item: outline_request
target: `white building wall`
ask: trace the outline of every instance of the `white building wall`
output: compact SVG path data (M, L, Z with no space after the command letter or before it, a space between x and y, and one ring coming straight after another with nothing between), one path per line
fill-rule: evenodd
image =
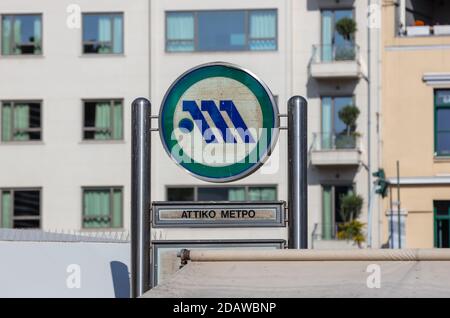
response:
M116 56L82 56L82 29L70 29L65 22L70 14L65 11L74 0L1 0L0 5L0 14L16 13L43 13L43 56L0 56L0 73L2 77L0 88L0 100L42 99L42 142L0 143L0 187L41 187L42 229L81 229L82 186L124 186L124 227L129 229L131 143L130 126L130 105L135 96L149 96L149 40L148 33L149 3L145 0L122 1L118 0L76 0L82 12L124 12L124 54ZM82 102L83 98L124 98L124 141L94 142L82 141Z
M81 51L81 29L69 29L66 25L68 0L1 0L0 13L43 13L43 56L0 57L0 69L3 79L0 89L0 99L43 99L43 141L10 144L0 143L0 187L42 187L42 228L81 229L81 186L124 186L124 227L129 230L131 121L130 106L133 99L139 96L149 97L152 103L153 114L157 114L165 91L181 73L199 64L214 61L222 61L234 63L250 70L266 83L278 98L280 113L286 113L286 103L289 97L297 94L307 97L309 104L308 111L309 139L311 144L313 133L320 132L320 95L355 94L356 105L361 109L358 126L363 138L363 163L367 164L367 82L363 79L349 81L336 79L316 81L309 76L308 71L313 45L321 43L321 9L354 7L358 30L355 41L360 47L363 62L367 62L367 1L342 0L338 2L331 0L265 0L243 1L235 0L193 1L177 0L165 1L77 0L83 12L124 12L124 56L82 56ZM205 52L173 53L165 52L165 11L189 10L264 9L278 10L278 50L262 52ZM124 98L124 140L115 142L82 142L82 98ZM320 223L322 211L321 184L355 180L357 192L365 198L363 221L367 214L367 172L361 164L358 168L321 168L309 167L309 228L310 234L316 223ZM167 186L192 185L211 185L192 177L171 161L161 145L157 132L152 134L152 200L165 200ZM287 200L287 184L286 131L281 131L277 150L267 164L279 164L276 173L264 174L261 169L249 177L230 184L249 185L277 185L279 200ZM246 229L230 229L220 232L209 230L196 230L197 237L265 238L286 237L285 229L264 229L260 232ZM154 238L179 238L186 234L183 229L168 233L154 230ZM372 106L372 120L376 114ZM287 124L282 117L282 127ZM371 63L378 63L375 57Z

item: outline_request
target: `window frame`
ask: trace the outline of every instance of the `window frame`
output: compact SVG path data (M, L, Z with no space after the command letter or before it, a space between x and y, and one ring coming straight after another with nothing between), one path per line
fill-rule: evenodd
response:
M82 99L82 118L81 125L82 123L81 138L82 142L91 143L89 142L97 143L107 142L105 143L124 141L125 120L124 119L124 98L89 98L87 99ZM98 130L94 127L85 127L85 117L86 113L85 111L86 103L101 102L109 102L111 109L114 107L114 103L120 101L122 104L121 110L122 122L122 133L121 138L117 139L112 138L108 139L98 139L92 138L94 139L85 138L85 131L92 131L96 132ZM114 112L110 110L110 124L111 128L109 130L112 137L114 128Z
M81 54L83 57L90 56L125 56L125 12L121 11L114 11L102 12L94 11L92 12L82 12L81 15ZM89 15L95 16L95 15L99 16L104 15L109 15L111 21L113 15L118 15L122 15L122 52L118 53L111 52L109 53L84 53L84 46L85 45L84 38L84 32L85 28L84 21L84 16ZM113 42L114 36L114 27L112 22L111 24L111 46L113 46L114 40ZM98 42L85 42L88 43L100 43Z
M0 14L0 56L4 58L19 57L42 57L44 54L44 16L42 12L38 13L8 13ZM18 16L39 16L41 20L41 49L40 47L41 52L38 54L3 54L3 20L5 16L12 16L13 18L13 22L14 24L15 17ZM12 47L13 41L13 37L11 37L10 40L10 44Z
M42 193L43 195L42 187L6 187L4 188L0 188L0 225L2 224L3 214L2 208L3 204L2 205L3 192L10 192L12 197L11 208L11 222L10 227L5 227L11 229L23 229L21 228L14 228L14 220L39 220L39 227L30 229L42 229L43 220L42 209ZM39 216L36 217L32 216L23 216L15 217L14 206L14 193L22 191L39 191ZM0 226L0 228L6 228L1 226Z
M211 186L203 185L165 185L165 195L167 202L169 195L169 189L186 188L193 189L193 196L194 200L192 202L198 202L198 189L201 188L244 188L246 200L244 201L255 202L249 200L249 189L254 188L271 188L275 189L275 196L276 194L275 200L269 200L272 201L278 201L279 194L278 193L278 184L248 184L246 185L209 185ZM230 202L228 201L218 201L221 202ZM192 201L184 201L186 202L190 202Z
M37 143L41 143L43 140L43 100L36 99L24 100L16 99L18 100L0 100L0 125L1 129L0 134L0 144L22 144ZM26 103L39 103L40 107L40 128L28 128L25 130L20 130L18 131L33 132L40 132L40 139L32 140L16 140L12 139L8 141L4 140L3 133L3 127L1 127L3 123L3 108L5 103L9 103L12 105L12 109L14 110L15 104ZM14 112L12 110L10 119L11 121L11 133L13 137L16 130L17 130L14 126Z
M438 213L436 205L437 202L448 202L448 200L433 200L433 225L434 229L433 234L434 242L433 247L436 248L443 248L438 246L438 222L441 220L448 220L449 224L449 228L448 230L450 236L450 204L446 215L438 215ZM450 242L446 242L449 244L450 246Z
M86 231L95 231L116 230L123 230L124 228L124 186L82 186L81 189L81 230ZM92 227L92 228L84 226L84 222L86 217L84 214L85 198L85 191L100 191L102 190L109 190L109 197L110 207L109 216L110 220L109 222L111 226L113 219L114 204L113 196L114 190L120 190L122 195L121 206L120 227L114 227L110 226L106 227L96 227L98 228Z
M173 54L192 53L211 53L224 52L228 53L249 52L277 52L279 49L278 38L279 40L278 13L278 8L264 8L260 9L234 9L190 10L169 10L165 11L165 17L164 41L165 53ZM198 31L199 27L198 20L198 12L244 12L245 16L244 18L245 48L237 50L199 50L199 36ZM265 11L275 11L275 48L272 50L249 50L249 43L251 39L249 35L250 29L250 14L253 12L262 12ZM193 15L194 23L194 34L193 43L194 49L191 51L172 51L168 50L168 20L167 18L169 14L175 14L177 13L189 13ZM266 38L260 38L264 40ZM175 39L170 41L176 41Z
M434 156L437 158L450 158L450 150L449 148L449 153L445 154L442 154L438 152L438 133L441 131L438 131L438 119L437 112L438 114L438 109L449 109L450 112L450 104L446 105L440 104L438 104L437 100L437 96L439 91L449 91L450 93L450 88L438 88L433 90L433 95L434 127ZM446 132L450 133L450 127L449 130L444 132Z

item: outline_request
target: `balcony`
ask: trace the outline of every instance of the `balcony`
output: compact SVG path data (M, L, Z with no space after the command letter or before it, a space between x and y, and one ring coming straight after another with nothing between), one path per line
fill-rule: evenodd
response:
M313 136L313 141L310 152L310 160L312 165L319 166L356 166L360 164L361 156L361 149L360 142L361 140L359 136L341 134L319 133L315 133Z
M359 61L359 55L360 51L359 46L355 44L349 45L313 45L313 54L309 66L310 76L317 79L344 78L356 79L360 77L361 73L361 67Z

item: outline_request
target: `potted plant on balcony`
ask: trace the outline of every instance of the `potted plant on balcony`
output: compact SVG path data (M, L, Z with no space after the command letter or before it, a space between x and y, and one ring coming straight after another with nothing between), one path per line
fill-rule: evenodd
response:
M340 119L346 126L345 132L340 134L336 138L336 148L341 149L354 149L356 146L356 138L360 135L356 131L356 123L360 113L360 110L354 105L347 105L341 109L338 113Z
M338 231L337 235L338 239L352 240L360 248L362 247L362 243L366 240L364 236L363 231L365 224L356 219L360 216L363 203L363 198L359 195L358 195L351 192L341 198L341 208L340 210L341 216L344 222L338 226Z
M335 27L337 32L348 42L340 47L336 47L336 51L335 56L336 60L354 60L356 55L355 53L354 36L357 30L357 25L354 19L350 18L342 18L336 22L336 26Z

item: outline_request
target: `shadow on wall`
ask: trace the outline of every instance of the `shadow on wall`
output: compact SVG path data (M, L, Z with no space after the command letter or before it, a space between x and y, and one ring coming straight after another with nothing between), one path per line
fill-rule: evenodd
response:
M117 261L111 261L110 264L112 278L114 290L115 298L130 298L130 278L128 269L127 265L121 262Z

